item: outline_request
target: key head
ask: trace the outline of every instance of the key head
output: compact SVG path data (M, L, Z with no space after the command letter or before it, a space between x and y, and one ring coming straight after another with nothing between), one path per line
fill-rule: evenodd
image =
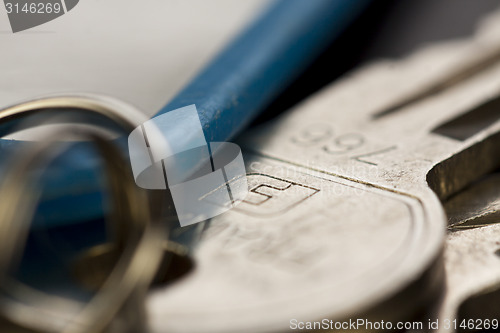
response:
M198 266L192 275L170 290L159 290L148 299L148 307L152 314L152 325L156 330L215 332L233 331L264 332L292 329L292 318L300 322L328 319L338 321L348 318L364 318L404 321L430 303L438 300L444 288L442 253L447 222L441 201L496 165L500 154L486 154L496 146L500 123L483 122L484 116L472 117L482 124L466 138L456 139L447 134L455 119L487 103L497 94L500 65L493 65L473 79L439 92L422 102L412 103L386 113L380 111L405 95L448 74L485 50L479 38L464 45L435 45L401 61L381 61L367 66L338 82L274 120L247 133L239 144L245 147L250 194L242 203L219 219L213 220L197 252ZM472 161L476 168L467 170L470 165L462 161Z
M232 210L211 221L196 252L197 265L193 273L170 289L154 290L148 302L152 326L158 330L167 328L174 332L228 332L241 331L264 332L288 329L292 318L301 321L326 318L337 320L345 318L400 319L410 314L415 306L422 306L438 295L441 266L436 264L439 257L442 225L428 218L429 210L439 207L413 197L336 176L324 174L270 159L246 153L247 177L250 194Z

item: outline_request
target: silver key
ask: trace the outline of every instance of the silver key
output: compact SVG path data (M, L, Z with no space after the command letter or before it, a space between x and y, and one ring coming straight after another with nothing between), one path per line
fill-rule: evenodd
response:
M498 48L482 45L486 37L479 35L476 39L454 45L435 45L401 62L379 62L366 67L326 89L274 121L248 133L240 143L245 147L250 195L233 210L213 220L197 250L198 265L193 274L172 288L153 292L147 300L153 332L265 332L290 330L299 322L330 320L340 322L349 318L391 322L412 320L418 310L437 304L444 287L442 255L447 221L442 203L477 179L500 165L498 149L500 126L495 113L483 115L480 107L500 93L500 63L490 60ZM442 90L420 95L418 100L410 100L427 87L435 86L458 71L486 62L478 72L469 74ZM472 118L471 129L460 137L455 135L462 116L467 113Z

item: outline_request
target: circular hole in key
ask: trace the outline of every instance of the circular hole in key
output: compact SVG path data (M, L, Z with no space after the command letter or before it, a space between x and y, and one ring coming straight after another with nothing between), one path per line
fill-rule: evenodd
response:
M159 267L156 275L152 285L154 287L158 287L176 281L190 273L194 267L194 261L187 255L183 255L176 253L172 253L172 257L168 260L162 260Z
M493 253L496 255L500 258L500 248L498 249Z

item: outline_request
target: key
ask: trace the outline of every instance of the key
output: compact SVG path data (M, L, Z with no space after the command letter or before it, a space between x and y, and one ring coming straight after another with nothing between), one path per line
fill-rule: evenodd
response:
M500 282L500 227L498 215L499 185L500 178L497 173L487 177L474 186L453 198L451 202L462 199L468 192L469 202L469 209L466 216L462 221L463 228L458 228L452 224L457 221L457 216L461 217L465 216L448 209L451 232L447 235L445 256L446 260L447 284L448 288L444 299L438 310L438 318L441 322L439 332L460 332L485 329L499 329L500 309L498 305ZM481 208L471 209L470 205L471 201L475 203L482 203ZM484 195L490 195L487 199Z
M484 43L486 36L492 36L491 29L471 40L453 45L436 44L402 61L382 61L369 65L330 87L273 121L247 133L239 143L244 147L250 195L231 211L211 221L195 255L198 263L196 270L173 288L155 290L149 297L150 324L155 332L267 332L300 329L340 329L334 325L347 320L364 320L356 329L371 330L366 321L406 322L415 319L422 310L437 306L444 290L443 250L447 220L442 203L500 165L498 112L485 111L500 93L500 62L493 62L490 55L499 47ZM462 80L437 92L411 100L426 85L430 87L465 67L489 62ZM464 122L469 124L467 132L457 130ZM412 103L401 103L406 97Z
M448 233L445 246L446 289L443 300L437 305L433 329L438 332L461 332L476 331L485 332L497 330L500 326L500 310L498 303L500 280L500 228L498 215L499 211L500 191L500 175L497 171L484 177L445 201L444 205L448 218ZM429 330L421 330L415 332L426 332Z

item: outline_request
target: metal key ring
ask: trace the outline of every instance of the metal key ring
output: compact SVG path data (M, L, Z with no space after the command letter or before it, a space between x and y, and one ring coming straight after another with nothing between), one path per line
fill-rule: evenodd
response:
M34 99L23 102L0 109L0 136L4 136L26 128L33 127L35 121L44 122L48 116L53 116L53 121L60 123L67 123L69 119L68 115L73 116L70 122L74 122L75 117L81 116L85 124L96 125L99 127L105 126L110 129L117 129L128 134L134 129L148 119L143 114L133 107L119 100L105 96L89 94L68 94L66 95L57 95ZM16 140L0 140L3 142L0 146L0 152L5 153L5 150L10 153L10 145L14 148L18 148ZM34 144L28 141L18 141L24 144L22 146ZM20 121L26 119L26 118L33 121Z
M91 138L104 158L115 196L121 199L120 209L130 210L122 216L131 216L127 227L142 231L129 234L135 246L128 246L99 292L77 315L64 330L64 332L100 332L109 324L112 318L130 295L139 290L144 292L153 277L162 255L161 244L164 238L157 216L150 219L147 209L134 209L142 201L147 206L143 192L136 186L131 175L124 174L123 159L119 164L120 156L115 146L98 135L87 133ZM16 162L11 172L0 190L0 194L9 199L0 203L3 222L0 226L3 230L0 234L0 244L5 244L0 259L0 274L4 274L15 251L16 244L14 235L21 236L29 211L25 209L30 186L25 180L25 173L31 169L32 165L43 159L46 150L50 148L50 143L44 143ZM12 119L36 109L76 107L85 112L91 111L105 116L128 130L133 129L139 122L130 120L139 117L122 114L125 108L120 108L120 113L115 112L116 102L108 99L95 99L84 96L53 97L43 101L34 101L8 109L0 114L0 118ZM38 310L6 298L1 306L9 320L30 325L26 319L37 318ZM61 299L36 292L22 285L18 290L24 290L35 299L40 299L53 304L61 303ZM64 300L63 304L69 308L71 301ZM21 203L26 214L19 214ZM3 282L13 283L4 275ZM30 199L33 206L36 201L33 195ZM23 319L15 316L22 313ZM126 190L121 190L125 184ZM14 282L18 287L20 282ZM22 311L10 311L14 309ZM55 331L52 327L49 331Z
M0 120L3 126L5 122L20 118L35 113L56 111L59 109L71 109L85 112L87 114L90 112L107 118L120 126L127 131L131 131L137 126L147 120L147 118L130 105L113 98L100 95L90 94L79 94L55 95L31 100L7 107L0 111Z
M109 174L112 178L113 198L121 198L115 205L119 205L123 210L130 206L129 214L130 218L123 227L135 229L136 233L129 233L137 238L128 240L135 246L128 246L108 279L93 300L79 312L76 318L70 322L68 327L64 328L63 332L100 332L110 321L130 295L138 288L144 291L155 273L162 254L161 245L164 238L157 220L149 223L150 218L146 209L134 209L138 204L147 205L144 194L138 189L134 189L135 184L117 166L122 163L117 163L118 154L107 141L96 136L92 139L97 143L100 152L105 158ZM34 206L36 198L30 190L30 184L25 181L26 174L35 162L44 158L44 152L50 147L47 142L41 147L34 150L14 164L10 176L0 190L0 194L9 199L1 202L0 207L3 220L2 226L3 230L0 234L0 241L4 248L0 261L0 271L5 272L15 249L22 241L23 228L30 212L26 207ZM38 310L20 303L14 304L12 300L4 299L1 305L8 314L13 315L10 319L19 322L24 320L8 310L19 309L19 314L30 319L37 317ZM34 294L27 286L15 287L20 283L11 281L4 276L3 285L11 297L13 291L22 290L23 294L20 298L30 298L30 293L34 296L33 303L39 303L41 297L40 293ZM44 305L61 304L60 299L47 296L43 296ZM123 186L117 187L116 181L125 182L127 188L123 191ZM21 215L19 207L26 213ZM55 322L54 318L50 318L49 322ZM47 322L47 327L54 324ZM42 316L47 316L46 311ZM41 326L39 321L36 326Z

